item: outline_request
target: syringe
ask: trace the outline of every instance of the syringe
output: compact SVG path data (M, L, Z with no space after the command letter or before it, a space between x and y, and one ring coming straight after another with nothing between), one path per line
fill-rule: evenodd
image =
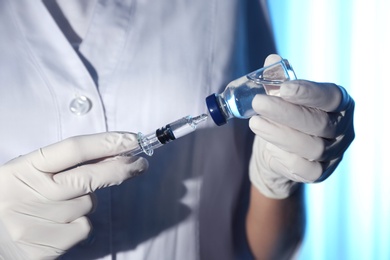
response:
M182 118L178 120L166 125L166 126L156 130L155 132L144 136L141 132L137 136L139 145L138 147L123 154L132 156L144 153L151 156L156 148L160 147L169 142L186 135L196 130L197 125L202 122L206 120L208 116L205 114L194 117L188 116Z

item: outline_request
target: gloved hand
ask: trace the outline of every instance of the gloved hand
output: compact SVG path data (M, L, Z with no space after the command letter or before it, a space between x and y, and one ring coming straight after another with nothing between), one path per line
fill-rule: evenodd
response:
M102 133L98 134L73 137L12 160L0 167L0 230L0 256L6 259L52 259L56 258L87 237L91 228L90 224L85 215L91 212L94 206L93 198L90 194L98 189L121 183L125 180L139 174L145 170L148 165L146 160L140 157L115 156L138 146L135 135L128 133Z
M264 195L271 198L281 199L288 197L297 185L301 182L307 183L324 181L333 172L342 159L344 153L355 137L353 123L354 101L347 93L344 88L331 83L319 83L303 80L293 80L285 82L281 86L279 92L272 93L281 97L266 95L257 95L252 102L252 107L259 114L250 119L250 127L256 135L253 147L253 152L250 164L250 178L253 185ZM271 55L266 59L266 64L270 64L281 58L276 55Z

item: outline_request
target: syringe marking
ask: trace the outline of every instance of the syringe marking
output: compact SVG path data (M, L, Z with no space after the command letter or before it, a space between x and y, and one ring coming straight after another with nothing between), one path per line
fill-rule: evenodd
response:
M123 154L128 155L134 156L142 153L143 152L150 156L153 154L153 150L167 143L177 139L190 133L196 130L197 125L202 122L206 121L208 117L207 114L202 114L195 117L188 116L166 125L166 126L156 130L155 133L152 133L145 136L142 133L138 133L138 139L139 147L138 147Z

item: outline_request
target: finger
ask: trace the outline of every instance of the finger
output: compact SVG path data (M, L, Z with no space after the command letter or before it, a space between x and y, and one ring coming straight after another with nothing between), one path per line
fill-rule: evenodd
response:
M38 200L33 200L26 204L15 204L13 205L10 213L15 212L22 213L28 212L28 215L34 218L46 220L51 222L62 223L69 223L77 219L90 213L94 209L96 205L96 201L93 195L89 194L74 199L63 201L58 202L58 201L49 200L45 198L41 198Z
M352 141L354 135L350 133L346 133L345 135L341 135L334 139L327 139L315 136L309 135L291 128L268 120L259 116L255 116L250 119L249 125L253 132L265 140L275 145L281 149L288 152L293 153L308 160L324 162L325 161L329 161L341 156ZM348 128L352 130L353 132L353 128Z
M285 73L284 68L280 66L272 67L267 67L282 60L282 59L279 55L275 54L270 54L272 55L268 55L264 63L263 71L263 75L265 78L272 79L284 79L285 77ZM277 84L269 84L263 83L263 86L267 94L267 95L278 96L280 95L279 90L281 85Z
M295 154L287 152L270 143L266 143L266 150L267 148L265 159L269 162L269 166L273 172L282 175L291 180L298 182L311 183L319 179L323 172L323 165L319 162L307 160Z
M56 173L90 160L102 158L122 153L137 147L138 143L134 134L128 133L106 132L108 133L103 133L88 135L71 137L62 141L43 148L28 155L26 159L30 160L31 164L40 171L48 173Z
M317 183L321 182L325 180L334 172L338 165L341 161L343 157L341 156L337 158L330 161L326 163L322 163L323 167L323 169L325 169L320 177L316 180L314 181Z
M78 167L74 167L56 174L30 174L25 174L25 168L22 173L15 172L16 179L23 185L27 185L27 188L49 200L59 201L73 199L95 191L96 189L119 184L125 180L141 173L148 168L148 164L147 160L141 157L136 157L116 156L93 162L95 163L84 164ZM32 171L35 169L26 169Z
M353 102L352 98L348 95L344 88L335 84L331 83L319 83L303 80L295 80L291 81L287 81L282 84L280 88L280 95L283 99L295 104L315 108L328 112L338 112L347 110Z
M281 56L280 56L276 54L271 54L267 56L264 63L264 67L267 66L268 66L275 63L280 61L281 60L282 60Z
M31 225L29 229L24 229L17 241L21 248L38 259L52 259L56 258L75 245L87 238L91 230L91 224L85 216L70 223L64 224L60 224L43 221L39 221Z
M293 104L277 97L262 95L256 95L252 102L252 106L255 112L261 116L280 124L293 128L304 133L317 136L332 139L346 131L347 125L351 124L352 118L351 114L353 111L349 110L345 112L330 113L317 109Z
M309 135L288 127L275 123L263 118L256 116L251 119L249 125L253 132L265 140L275 145L281 149L288 152L296 154L308 160L318 160L322 159L324 151L326 150L325 145L324 139L315 136Z
M46 188L40 189L45 197L54 200L65 200L75 198L95 191L98 189L114 185L118 185L130 178L138 175L143 172L148 168L148 164L147 160L141 157L128 157L116 156L96 163L84 165L70 170L53 175L53 185L46 185Z

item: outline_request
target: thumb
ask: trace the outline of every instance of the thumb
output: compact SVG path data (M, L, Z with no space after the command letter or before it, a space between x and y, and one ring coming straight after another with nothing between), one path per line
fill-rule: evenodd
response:
M332 83L320 83L304 80L295 80L291 81L287 81L282 84L280 88L280 96L285 100L291 103L295 104L319 109L326 112L338 112L347 110L354 102L343 87L337 85Z
M129 133L106 132L96 134L75 136L45 147L24 156L24 160L30 161L34 168L42 172L54 174L89 161L101 159L123 153L132 149L138 146L138 142L135 134Z
M120 184L124 181L140 174L148 168L148 162L145 158L139 157L133 157L118 156L114 157L111 157L96 163L88 164L63 172L56 174L52 176L54 184L55 184L52 190L45 196L55 200L65 200L74 198L93 192L98 189Z
M276 54L271 54L267 56L264 62L264 67L265 67L280 61L281 59L282 61L282 57Z
M19 157L7 163L7 167L17 173L18 179L40 194L48 199L55 200L66 200L81 196L94 191L100 188L119 184L125 180L146 170L148 166L146 159L138 157L115 156L138 146L138 142L135 135L130 133L121 133L109 132L97 134L73 137L40 149L24 156Z

